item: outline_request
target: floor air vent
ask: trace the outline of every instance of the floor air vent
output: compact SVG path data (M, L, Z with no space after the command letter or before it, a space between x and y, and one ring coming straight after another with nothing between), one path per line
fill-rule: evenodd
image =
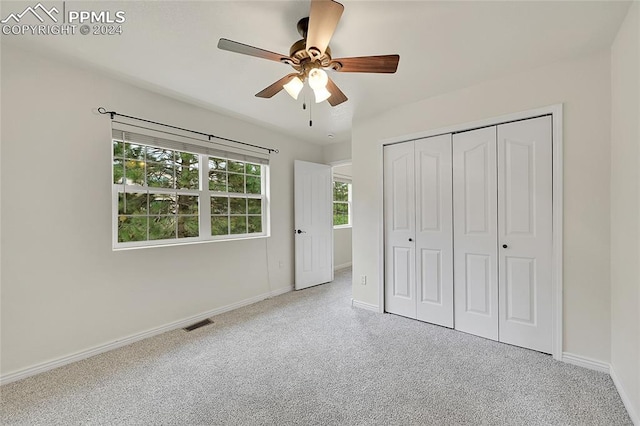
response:
M189 332L194 330L205 326L213 323L214 322L209 319L206 319L199 322L193 324L189 326L184 328L185 331Z

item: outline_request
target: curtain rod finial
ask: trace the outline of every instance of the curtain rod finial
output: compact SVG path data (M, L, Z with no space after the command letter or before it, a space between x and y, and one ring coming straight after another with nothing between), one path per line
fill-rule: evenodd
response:
M97 111L101 114L109 114L111 119L113 120L116 114L116 112L114 111L108 111L103 107L98 107Z

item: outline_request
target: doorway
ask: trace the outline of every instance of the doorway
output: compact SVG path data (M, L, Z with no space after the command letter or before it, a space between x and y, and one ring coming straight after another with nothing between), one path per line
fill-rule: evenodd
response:
M332 172L333 204L333 232L334 270L340 270L352 267L352 170L351 161L349 160L332 165Z

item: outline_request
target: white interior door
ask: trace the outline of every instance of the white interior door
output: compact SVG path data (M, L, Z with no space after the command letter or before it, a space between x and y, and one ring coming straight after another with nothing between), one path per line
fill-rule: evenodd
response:
M498 276L497 253L497 181L496 158L496 126L476 130L453 134L453 199L454 221L454 269L455 329L494 340L498 340Z
M295 290L301 289L333 280L333 231L332 214L333 208L331 166L296 160L294 164L295 222Z
M417 319L453 328L453 247L452 198L452 157L451 134L447 134L415 141L416 223L416 280L417 302Z
M499 279L500 314L499 319L499 340L508 343L548 353L552 352L551 313L552 200L552 125L550 116L503 124L497 127L498 145Z
M385 244L385 311L416 319L415 252L415 187L414 142L397 144L384 147L384 189Z

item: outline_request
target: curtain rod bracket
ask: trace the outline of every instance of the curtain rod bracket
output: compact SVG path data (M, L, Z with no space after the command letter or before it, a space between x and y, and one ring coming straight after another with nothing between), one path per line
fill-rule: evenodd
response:
M103 107L98 107L97 110L101 115L109 114L112 120L114 119L116 115L123 117L140 121L150 123L175 129L192 133L198 134L202 136L207 136L209 141L213 138L215 138L251 147L266 150L269 154L274 153L278 154L280 150L260 146L227 138L222 137L188 129L166 124L144 119L138 117L130 116L118 113L115 111L108 111Z
M114 119L116 114L118 114L114 111L108 111L104 108L102 107L100 107L96 110L101 114L110 114L110 118L113 120Z

